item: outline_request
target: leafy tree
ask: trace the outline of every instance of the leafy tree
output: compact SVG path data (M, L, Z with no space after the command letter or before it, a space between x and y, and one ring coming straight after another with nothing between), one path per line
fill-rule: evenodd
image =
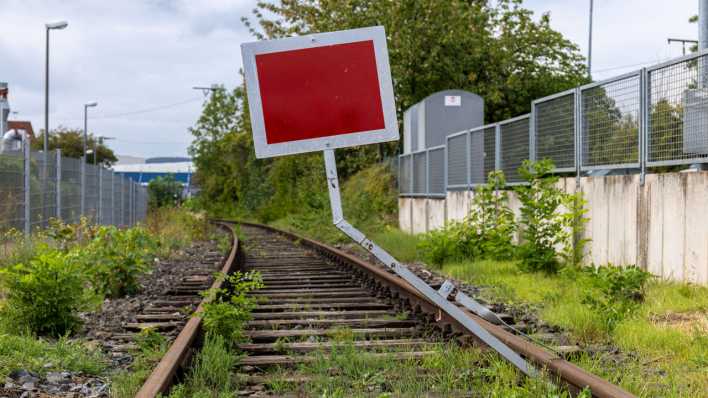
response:
M49 150L61 149L63 156L74 158L80 158L83 151L83 131L64 127L60 127L49 132L48 146ZM110 165L116 162L117 158L112 150L99 141L97 148L97 163L104 163ZM30 143L33 150L43 150L44 130L40 135ZM96 142L96 137L92 134L88 134L87 139L87 149L93 150ZM94 163L94 159L92 154L88 154L86 157L86 163Z
M477 93L485 99L485 116L487 121L497 121L529 111L533 99L570 88L587 81L587 71L577 45L568 40L550 27L550 13L543 14L537 22L533 20L533 12L522 7L521 0L479 1L457 0L444 1L432 0L404 0L390 1L368 0L328 1L318 0L282 0L274 3L261 1L253 12L258 26L243 19L257 38L276 38L315 32L331 31L375 25L383 25L387 32L389 55L400 120L402 111L436 91L452 88L459 88Z
M156 208L176 205L181 201L183 188L182 184L175 179L174 175L169 174L165 176L160 176L152 180L148 185L149 206L152 208Z
M499 120L528 111L532 99L566 89L587 81L587 72L577 46L550 28L550 16L545 14L535 22L532 12L522 7L520 0L478 1L394 0L390 1L368 0L284 0L275 2L260 1L254 11L254 18L243 20L257 38L270 38L383 24L387 32L389 52L399 116L408 107L436 91L457 87L474 92L485 98L485 116L488 121ZM231 90L220 89L213 92L205 103L202 114L191 131L195 138L189 150L198 169L194 182L201 188L201 204L212 213L231 214L240 213L266 221L281 218L289 214L329 211L321 155L313 154L267 160L255 160L245 88ZM398 143L337 150L340 177L344 180L385 157L398 152Z

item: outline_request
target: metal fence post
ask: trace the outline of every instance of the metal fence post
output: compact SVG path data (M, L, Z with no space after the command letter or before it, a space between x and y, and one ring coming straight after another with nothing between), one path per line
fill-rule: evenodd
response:
M111 169L111 225L116 225L115 212L115 174Z
M580 186L581 170L583 151L582 153L583 127L582 91L580 88L576 88L575 93L575 106L574 119L575 117L574 125L575 133L574 131L575 148L576 154L575 158L576 168L576 191Z
M640 112L639 145L640 178L640 186L643 186L645 182L646 172L646 165L648 157L649 125L650 121L649 118L650 94L648 86L649 86L648 73L646 68L642 68L640 75Z
M24 200L24 232L26 236L29 236L31 231L31 191L30 193L31 183L30 175L31 171L30 164L31 161L30 156L30 143L26 138L22 140L23 154L23 164L24 172L23 170Z
M536 161L536 144L535 129L536 131L535 122L535 107L532 102L531 111L529 117L529 159L532 163Z
M103 171L102 167L97 167L96 171L98 175L98 192L97 215L97 224L103 224L103 207L102 203L103 197Z
M80 157L80 187L81 185L80 194L80 217L83 217L85 213L86 179L86 168L85 155Z
M497 170L501 170L502 166L501 157L501 127L498 123L495 126L495 169Z
M61 209L62 204L61 201L61 178L62 180L61 166L62 162L61 149L56 149L56 216L58 220L62 220Z
M471 156L471 131L468 131L465 135L465 145L466 167L466 183L470 191L472 187L471 176ZM446 142L446 144L448 143L450 142Z

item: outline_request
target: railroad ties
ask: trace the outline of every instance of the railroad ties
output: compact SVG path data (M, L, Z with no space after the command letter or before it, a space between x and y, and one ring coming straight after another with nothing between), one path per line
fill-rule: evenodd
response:
M138 348L134 342L137 334L146 329L150 329L160 333L169 341L173 340L182 329L202 299L199 293L210 288L214 273L218 271L224 257L223 253L216 251L208 251L202 255L201 260L184 264L174 270L173 285L162 285L155 287L149 287L153 292L138 295L133 299L123 299L116 304L127 301L127 305L133 307L133 311L117 325L100 325L99 330L93 333L101 340L104 347L116 362L130 362L131 351Z
M244 245L245 259L242 268L247 271L254 270L261 273L265 287L250 294L259 302L247 326L246 335L251 341L238 347L248 355L240 360L241 371L250 375L248 383L251 390L263 390L262 383L266 380L260 373L274 366L294 368L298 364L315 359L314 351L331 349L336 344L334 337L343 330L355 337L352 343L357 349L372 351L371 356L384 355L403 360L427 355L426 346L433 344L422 338L424 334L421 324L382 299L376 298L352 275L320 255L286 238L259 228L241 226L247 237ZM374 352L385 349L386 353Z

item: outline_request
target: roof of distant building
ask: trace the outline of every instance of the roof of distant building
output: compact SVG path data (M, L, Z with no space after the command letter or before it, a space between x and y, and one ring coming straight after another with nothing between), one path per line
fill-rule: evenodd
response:
M8 129L14 129L22 132L28 137L34 138L34 133L32 125L30 121L23 121L9 120L7 125Z
M117 164L112 167L115 172L132 173L193 173L195 169L194 165L191 161L189 162L159 163L122 164Z

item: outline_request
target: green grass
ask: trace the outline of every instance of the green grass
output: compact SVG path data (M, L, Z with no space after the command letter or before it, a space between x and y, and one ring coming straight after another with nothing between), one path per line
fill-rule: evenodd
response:
M456 260L443 264L440 272L482 287L482 297L490 301L530 307L542 321L561 327L570 333L572 339L581 344L618 347L624 355L618 356L599 355L594 357L582 356L574 360L578 365L613 382L642 397L666 396L673 397L700 397L708 388L708 309L708 288L653 279L647 284L645 300L634 315L622 321L611 331L602 317L581 302L585 295L597 293L587 274L573 270L563 271L556 275L522 272L514 262ZM417 248L418 238L391 227L367 232L370 238L403 262L421 261L422 255ZM696 321L677 326L671 322L657 322L656 319L670 318L675 314L688 315L695 319L703 318L703 323Z
M431 395L437 396L466 396L503 397L568 397L567 391L552 385L546 377L535 379L523 377L509 364L493 353L483 352L477 348L463 348L454 344L438 343L424 349L431 354L419 359L398 360L390 356L375 356L356 348L350 335L343 331L333 336L335 344L331 351L319 351L314 353L315 361L297 367L297 374L307 377L307 381L301 385L284 381L292 372L285 369L274 369L267 376L270 380L266 385L273 393L280 394L296 392L303 396L340 397L415 397ZM393 351L379 350L378 353L393 353Z
M53 341L31 337L7 334L0 332L0 381L4 379L11 371L18 369L25 369L40 374L44 374L49 371L73 371L96 375L102 373L106 366L106 361L100 350L92 350L79 341L71 341L67 338L63 338Z
M117 373L112 376L110 390L112 398L131 398L135 396L151 373L153 369L165 354L168 348L167 341L156 332L147 329L141 333L136 343L139 345L140 349L133 353L133 361L129 369Z
M234 368L238 360L238 355L234 353L222 336L207 334L203 346L197 355L184 383L174 386L168 398L199 397L234 397L238 387L237 381L232 377Z

